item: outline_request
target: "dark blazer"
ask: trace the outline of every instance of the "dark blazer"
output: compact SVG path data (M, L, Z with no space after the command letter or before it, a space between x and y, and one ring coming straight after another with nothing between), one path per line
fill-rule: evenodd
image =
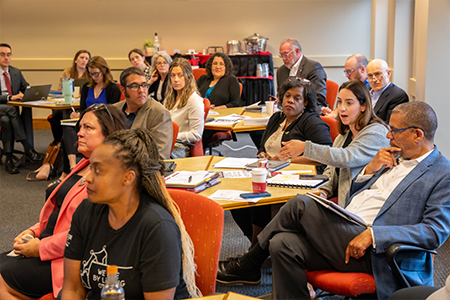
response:
M379 299L385 299L399 287L386 261L385 254L386 248L394 242L404 243L430 249L435 249L441 246L446 240L450 232L450 171L450 161L435 149L406 176L391 193L378 213L373 223L372 227L376 248L366 252L371 254L372 266ZM428 285L433 286L433 271L431 254L426 254L419 252L413 252L399 255L401 269L405 271L406 276L412 285ZM387 169L383 168L378 171L368 180L364 182L353 182L346 200L347 206L353 197L372 186L375 182Z
M239 83L237 79L234 75L228 75L230 76L225 76L219 79L212 91L210 97L210 102L216 106L226 105L228 107L237 107L240 96L240 88ZM205 95L213 78L208 78L206 75L202 75L196 82L199 91L202 97L205 97Z
M28 85L29 85L23 76L20 70L14 67L10 66L9 67L9 71L12 91L13 95L10 96L12 96L17 94L20 92L24 93ZM7 102L8 95L2 95L1 92L2 88L0 86L0 104L6 104Z
M296 76L300 78L304 78L310 80L312 84L316 91L317 99L317 103L319 107L328 106L326 103L326 84L327 76L322 66L319 62L306 58L308 57L303 56L298 69ZM278 69L277 74L277 85L279 90L282 84L288 79L290 71L284 64Z
M310 141L317 144L332 146L332 142L330 134L330 127L321 119L317 113L309 112L305 112L287 127L282 137L282 142L286 142L292 140ZM265 144L268 138L278 129L280 124L286 119L286 116L280 111L273 114L270 118L265 131L264 132L258 152L266 152L265 148ZM325 168L325 166L317 166L317 171L321 174Z
M121 92L119 87L117 83L113 82L110 82L106 88L106 92L105 90L106 96L107 104L112 104L118 102L119 102L121 96ZM85 83L82 88L80 99L80 110L81 114L87 107L86 106L86 101L88 94L89 89L88 84L90 83Z
M374 108L374 113L384 121L388 123L393 109L398 105L402 103L405 103L409 101L409 97L404 90L391 83L390 86L385 89L378 100Z
M162 98L162 100L160 101L156 99L156 95L159 85L161 81L161 77L159 76L158 80L157 80L150 86L148 94L150 96L157 101L161 103L163 103L164 102L165 94L169 77L169 75L167 75L163 83L161 94Z

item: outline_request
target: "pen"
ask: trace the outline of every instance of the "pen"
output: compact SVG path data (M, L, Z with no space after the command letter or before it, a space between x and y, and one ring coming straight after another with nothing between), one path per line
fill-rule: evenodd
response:
M189 184L192 180L192 176L189 176L188 178L188 182Z
M71 106L72 111L75 113L76 113L76 112L73 106Z

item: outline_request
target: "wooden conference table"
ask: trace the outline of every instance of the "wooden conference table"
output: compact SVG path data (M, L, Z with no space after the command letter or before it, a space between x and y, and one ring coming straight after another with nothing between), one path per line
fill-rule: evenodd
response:
M264 125L244 125L243 120L238 123L227 125L214 125L210 123L205 123L205 129L223 131L243 132L261 130L265 130L266 126ZM245 111L243 107L232 107L234 108L216 109L211 109L210 112L213 111L218 113L218 115L213 115L209 114L207 118L214 118L227 116L233 114L248 116L254 118L262 118L270 116L266 113L254 112Z
M41 101L29 102L10 101L6 104L13 106L22 107L21 117L24 125L25 133L26 133L28 142L34 147L33 121L32 108L37 108L57 110L66 109L72 109L70 108L78 109L80 105L79 102L74 103L70 104L65 104L54 101L54 103L47 103L43 104L39 102ZM47 101L53 101L49 100Z
M214 200L218 203L226 210L236 209L255 206L283 203L292 198L298 194L306 194L308 191L317 193L317 190L271 187L267 186L267 191L271 193L271 197L266 197L255 203L238 201L218 200ZM226 157L210 156L200 156L171 160L177 163L175 171L198 171L202 170L213 171L223 171L238 170L236 169L219 169L212 167L217 163ZM239 190L252 192L252 178L222 178L220 183L203 191L198 194L208 197L218 190ZM316 170L315 166L299 164L292 164L280 170L305 170L311 172L306 174L316 174Z

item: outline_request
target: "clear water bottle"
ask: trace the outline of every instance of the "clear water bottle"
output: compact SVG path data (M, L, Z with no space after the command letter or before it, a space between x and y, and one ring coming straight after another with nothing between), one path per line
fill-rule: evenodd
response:
M156 51L160 51L160 45L158 35L155 31L154 44L154 46Z
M101 299L114 300L125 300L125 295L123 287L121 285L120 286L118 269L116 265L110 265L112 266L107 266L107 278L106 282L101 291Z

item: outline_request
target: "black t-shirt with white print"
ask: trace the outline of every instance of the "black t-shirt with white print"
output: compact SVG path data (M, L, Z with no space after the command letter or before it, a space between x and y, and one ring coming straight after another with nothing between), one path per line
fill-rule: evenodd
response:
M119 279L125 291L125 299L144 299L143 292L154 292L169 289L176 287L175 299L190 298L182 275L182 255L181 236L178 226L172 216L146 193L141 193L140 202L138 209L129 221L117 231L111 228L108 221L109 206L102 204L93 204L86 199L79 206L74 214L67 240L64 257L81 262L80 273L83 286L89 291L88 299L100 299L100 292L106 280L106 266L111 265L118 265Z

